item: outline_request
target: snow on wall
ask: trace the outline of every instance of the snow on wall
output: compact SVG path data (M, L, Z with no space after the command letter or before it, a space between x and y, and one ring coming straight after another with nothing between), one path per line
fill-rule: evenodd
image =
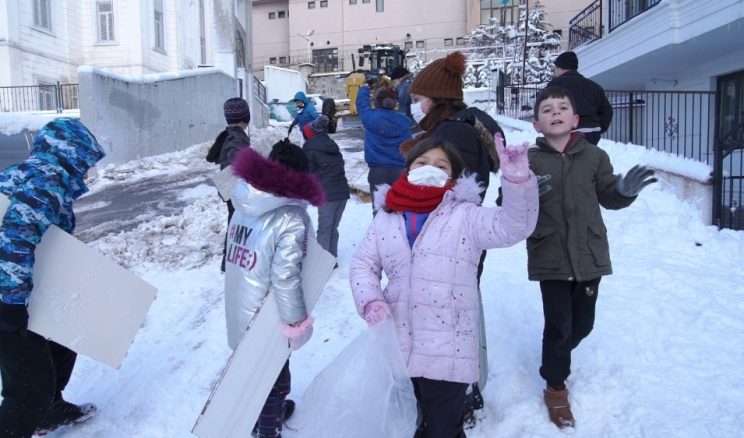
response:
M89 67L78 68L80 109L81 119L94 133L107 152L105 163L121 163L141 157L175 151L185 146L212 140L225 126L222 106L225 100L237 95L235 79L216 69L192 70L187 72L165 73L135 77L120 76Z
M301 73L297 71L271 66L265 66L264 71L265 82L267 93L267 101L271 102L274 98L281 102L286 102L293 98L295 93L298 91L306 92L306 85Z

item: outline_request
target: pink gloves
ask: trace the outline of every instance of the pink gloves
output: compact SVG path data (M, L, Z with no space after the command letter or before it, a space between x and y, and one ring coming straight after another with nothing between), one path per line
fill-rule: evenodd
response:
M496 149L500 162L500 168L505 179L513 183L522 183L526 181L530 178L530 172L527 151L530 143L526 142L520 145L513 145L505 146L503 139L500 134L495 134L494 138L496 145Z
M308 315L307 318L300 322L290 325L283 325L283 333L289 340L291 350L298 350L310 339L313 333L313 320L312 316Z
M386 302L380 301L372 301L365 306L364 313L364 318L370 327L382 321L391 316L391 312L390 308Z

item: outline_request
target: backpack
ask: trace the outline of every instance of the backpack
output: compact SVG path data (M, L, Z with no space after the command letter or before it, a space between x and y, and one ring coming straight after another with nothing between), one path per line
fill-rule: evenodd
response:
M323 98L322 103L321 113L327 116L329 120L328 131L329 134L336 132L337 128L337 121L336 114L337 110L334 98Z

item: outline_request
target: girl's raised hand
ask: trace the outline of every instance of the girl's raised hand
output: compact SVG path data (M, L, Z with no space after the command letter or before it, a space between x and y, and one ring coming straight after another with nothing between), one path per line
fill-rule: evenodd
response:
M505 179L513 183L521 183L527 181L530 177L530 173L528 161L527 151L529 147L529 142L525 142L520 145L505 145L502 136L498 133L493 136L496 144L496 150L500 160L500 168Z

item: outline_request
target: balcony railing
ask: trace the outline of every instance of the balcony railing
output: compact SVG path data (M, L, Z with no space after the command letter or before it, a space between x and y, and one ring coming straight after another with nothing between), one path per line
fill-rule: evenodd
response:
M645 12L662 1L660 0L604 0L608 2L609 28L609 32L611 32L621 25L627 22L633 18Z
M577 47L601 38L602 34L602 0L596 0L573 18L569 24L569 51Z
M55 111L60 114L63 110L75 109L79 109L78 94L78 84L58 84L27 86L12 86L0 87L0 112L20 112L43 111Z

